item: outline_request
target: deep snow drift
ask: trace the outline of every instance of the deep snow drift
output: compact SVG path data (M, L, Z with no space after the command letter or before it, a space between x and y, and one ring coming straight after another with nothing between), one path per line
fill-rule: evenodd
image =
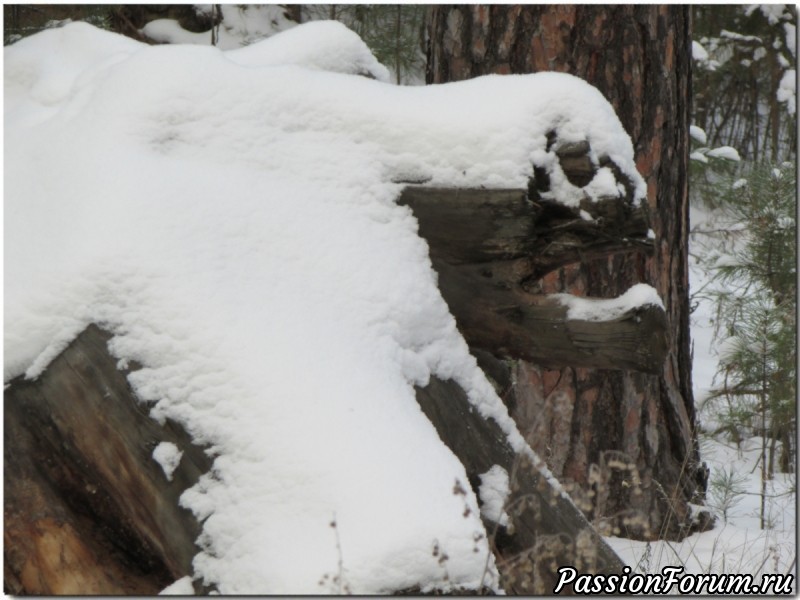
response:
M518 449L524 442L459 334L443 299L411 211L394 203L404 178L429 180L432 185L525 187L533 163L553 167L552 190L567 202L575 204L583 193L569 184L546 144L546 133L555 127L563 141L589 140L596 159L611 156L644 195L644 184L634 168L632 146L609 105L594 88L565 74L495 77L426 88L400 88L384 83L385 71L353 33L335 23L312 23L235 52L195 46L148 46L78 23L38 34L5 49L5 381L19 375L34 377L90 322L114 332L110 347L116 357L145 365L128 379L155 419L175 419L216 455L213 471L180 499L204 522L195 575L227 594L336 592L318 582L340 572L353 593L372 593L421 586L497 586L475 495L454 496L455 479L468 489L464 468L442 443L415 401L413 385L426 385L431 375L458 380L477 409L496 418ZM600 176L592 194L615 194ZM451 557L444 566L431 553L435 544ZM178 456L164 451L165 473Z

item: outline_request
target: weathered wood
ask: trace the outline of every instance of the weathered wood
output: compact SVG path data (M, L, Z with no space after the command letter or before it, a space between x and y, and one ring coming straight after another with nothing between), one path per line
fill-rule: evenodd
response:
M651 373L659 373L666 353L666 318L662 309L651 305L632 309L613 319L602 321L587 321L567 318L567 307L552 297L527 293L518 286L508 289L500 277L488 276L480 267L452 266L433 260L439 275L439 289L457 321L459 329L470 346L489 351L498 356L528 360L552 367L568 365L609 369L628 369Z
M589 184L596 173L596 169L591 161L589 156L590 146L587 141L572 143L562 143L554 150L557 156L561 167L570 183L578 187L583 187Z
M666 349L666 323L662 309L651 307L632 310L616 319L605 321L567 320L565 306L549 297L527 293L523 285L558 264L575 261L577 256L599 256L648 247L646 216L641 209L630 207L621 199L585 203L586 209L565 207L555 203L531 202L523 190L469 190L409 187L402 193L399 203L411 207L418 220L420 235L427 240L433 265L439 276L439 288L458 324L459 329L470 346L492 352L496 355L524 359L555 367L566 365L660 373ZM594 219L590 221L580 216L581 209L591 213Z
M494 549L503 587L507 593L526 594L551 594L558 580L557 567L574 564L582 573L621 573L624 564L597 534L577 507L560 493L540 472L540 465L533 464L530 459L516 453L509 444L505 435L494 420L481 416L470 404L463 390L453 380L444 381L433 377L428 386L416 389L416 396L422 410L434 425L440 437L464 465L472 488L479 494L480 476L497 464L510 475L511 491L504 510L510 517L510 526L500 526L484 519Z
M4 392L4 590L12 594L100 594L104 595L127 594L153 595L179 578L192 573L191 561L198 550L194 543L201 530L193 515L178 505L179 495L209 469L211 461L178 425L169 421L163 428L148 416L148 410L137 400L107 348L108 334L91 325L59 356L37 380L13 379ZM153 448L162 441L173 442L184 454L170 482L152 456Z
M403 191L397 203L409 206L418 220L420 235L428 241L432 257L454 265L487 263L525 258L525 263L519 265L521 279L538 279L561 266L583 260L600 258L621 253L647 253L652 251L653 243L648 237L649 226L646 206L634 206L623 198L607 198L594 202L587 199L575 207L568 207L555 201L529 200L526 190L504 189L461 189L408 186ZM583 218L581 211L589 215L591 220Z

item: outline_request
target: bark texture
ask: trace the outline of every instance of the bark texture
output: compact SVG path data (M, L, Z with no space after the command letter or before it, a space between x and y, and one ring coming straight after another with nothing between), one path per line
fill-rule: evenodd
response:
M688 6L630 5L604 6L572 5L510 6L492 5L435 6L431 13L427 79L430 84L455 81L492 73L513 74L552 70L578 75L599 89L613 105L634 145L638 169L647 182L651 224L656 236L654 252L628 252L561 265L528 284L530 293L567 292L582 296L614 297L640 281L655 286L665 303L667 316L667 354L657 376L629 370L602 370L575 366L554 370L544 365L519 361L513 367L516 384L507 394L511 410L532 447L542 455L557 477L587 491L604 487L602 494L595 494L589 513L612 530L640 538L682 538L690 529L687 501L699 501L705 490L707 471L699 462L694 433L695 418L691 384L687 250L688 214L688 126L690 94L691 24Z

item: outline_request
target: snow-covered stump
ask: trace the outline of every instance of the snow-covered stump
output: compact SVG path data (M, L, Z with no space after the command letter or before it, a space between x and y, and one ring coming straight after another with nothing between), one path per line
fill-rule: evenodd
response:
M687 260L689 112L691 58L690 9L675 5L570 5L491 6L481 11L465 4L435 7L431 15L431 47L427 82L440 84L473 78L490 73L537 73L555 68L575 74L600 90L615 109L622 126L630 136L638 170L646 186L654 236L654 253L646 255L627 254L567 266L543 277L536 292L615 297L642 280L652 285L664 301L668 323L668 355L660 376L634 371L566 368L555 370L522 363L517 371L518 424L529 442L545 458L559 479L587 486L590 465L599 464L605 450L624 451L642 474L641 494L634 500L616 475L607 514L626 514L632 509L647 517L648 528L634 531L619 523L622 534L645 539L651 534L681 539L691 531L688 502L698 502L706 485L693 431L694 413L691 386ZM597 139L578 130L569 142L587 140L599 151Z
M18 377L8 384L4 393L4 590L10 594L41 595L127 594L154 595L173 582L192 573L192 560L198 550L194 542L201 528L191 513L179 506L179 496L210 468L211 461L172 420L160 427L134 395L125 376L107 350L109 334L91 325L58 356L38 379L31 381ZM168 478L154 457L154 449L169 443L183 452Z
M113 335L108 348L117 359L144 367L122 374L156 421L177 420L197 443L214 447L213 475L182 480L188 447L145 426L141 443L91 461L69 453L78 482L66 481L67 490L95 489L81 474L98 459L111 487L138 471L136 489L185 489L179 500L203 523L190 576L229 594L342 592L374 594L417 588L421 591L501 590L495 558L507 563L515 550L535 554L517 565L539 579L508 583L514 589L548 584L542 557L569 563L593 535L571 506L562 506L545 471L509 472L510 483L554 509L545 523L526 506L510 541L483 526L497 511L496 474L535 456L472 355L442 294L448 278L432 271L428 245L418 234L417 207L397 206L404 182L415 181L442 188L515 188L536 221L511 237L522 246L511 259L501 246L487 278L535 295L536 279L562 262L649 248L643 222L622 236L623 229L643 218L646 185L636 171L632 145L612 109L595 88L565 74L547 73L410 89L383 84L389 75L357 37L335 23L311 23L240 50L147 46L78 24L40 34L6 49L7 180L5 381L12 384L6 401L24 416L27 404L14 389L35 390L52 376L52 361L90 323L102 323ZM149 491L143 505L109 493L125 518L88 517L84 555L118 560L109 543L115 523L133 547L160 548L147 525L158 505ZM95 574L110 589L151 591L174 580L185 582L186 565L153 558L144 584L137 560L121 560L134 574ZM105 431L97 426L108 365L65 385L74 396L84 386L97 407L71 436L77 448L96 447ZM456 381L451 413L429 419L418 407L414 390L436 381ZM31 456L50 443L33 428L18 427L14 435L31 443L6 444ZM464 411L484 418L472 429L445 436L438 431ZM19 553L6 561L20 572L39 555L20 535ZM16 490L19 521L36 519L41 505L27 500ZM572 307L542 298L568 321ZM514 232L528 221L513 216L502 225ZM473 234L461 249L488 250ZM156 527L170 534L181 526L167 518ZM80 405L50 402L56 415ZM587 556L586 569L614 567ZM470 455L471 445L487 450L481 462ZM83 506L78 492L61 501ZM34 567L33 586L48 570ZM513 324L516 307L504 315Z

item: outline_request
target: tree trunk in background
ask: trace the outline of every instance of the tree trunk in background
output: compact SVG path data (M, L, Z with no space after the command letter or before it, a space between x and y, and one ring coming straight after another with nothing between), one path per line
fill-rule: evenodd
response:
M540 6L464 5L432 7L427 75L428 83L444 83L493 73L518 74L549 70L575 74L598 88L612 104L633 141L637 166L647 183L650 214L656 241L654 254L632 253L569 265L546 274L528 290L534 293L566 292L588 297L614 297L641 281L656 287L664 302L668 321L668 353L659 376L635 371L564 367L556 371L519 360L514 364L515 388L504 396L522 432L558 478L574 485L575 496L586 500L585 509L603 530L639 538L681 538L688 532L691 519L687 503L702 498L708 472L699 460L694 430L695 420L691 382L687 249L688 217L688 134L690 103L691 18L689 8L678 6L614 6L544 5Z

